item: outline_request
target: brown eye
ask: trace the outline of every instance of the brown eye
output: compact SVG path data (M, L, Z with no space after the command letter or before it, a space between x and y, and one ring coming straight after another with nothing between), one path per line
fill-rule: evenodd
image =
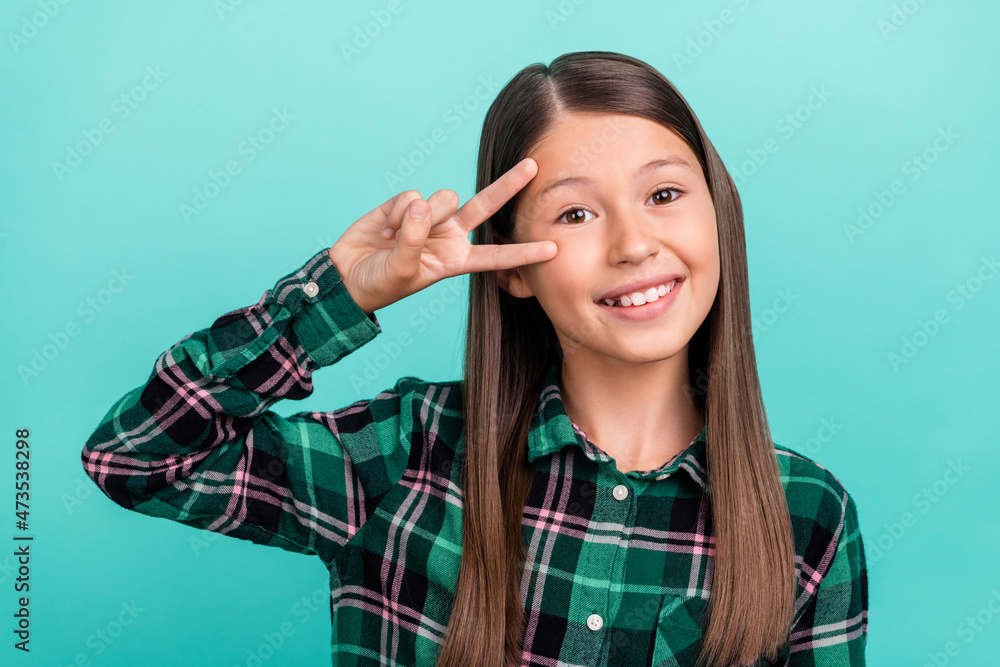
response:
M655 202L660 204L671 203L680 197L679 196L684 192L676 188L664 188L655 192L651 197ZM663 193L677 193L667 198L658 197L656 196Z
M572 208L563 213L557 220L567 219L567 223L571 225L576 225L588 221L585 217L588 212L584 209L580 208Z

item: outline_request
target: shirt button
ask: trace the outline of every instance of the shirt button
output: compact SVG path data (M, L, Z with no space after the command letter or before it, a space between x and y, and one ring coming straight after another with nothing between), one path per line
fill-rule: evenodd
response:
M603 625L603 620L601 616L597 614L593 614L588 617L587 624L590 629L594 631L600 630Z
M625 485L617 485L613 490L613 494L616 499L621 500L625 499L628 495L629 491Z
M307 296L312 297L316 296L319 291L318 285L314 282L310 282L303 286L303 290Z

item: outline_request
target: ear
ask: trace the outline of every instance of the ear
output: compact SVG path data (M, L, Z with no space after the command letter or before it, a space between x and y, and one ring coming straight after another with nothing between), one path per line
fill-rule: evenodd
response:
M496 270L495 272L497 280L501 288L513 296L519 298L527 298L535 295L524 279L520 271L521 267L513 267L515 268Z

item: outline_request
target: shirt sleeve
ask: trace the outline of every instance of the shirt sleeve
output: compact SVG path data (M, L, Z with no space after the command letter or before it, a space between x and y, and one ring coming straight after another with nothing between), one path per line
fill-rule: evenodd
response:
M867 636L868 592L866 560L857 511L853 498L845 493L846 503L835 552L829 567L820 582L811 600L791 632L791 639L789 667L856 667L865 665L865 651Z
M83 468L107 497L129 510L300 553L318 555L328 564L362 525L380 499L402 477L408 455L408 439L400 433L401 380L391 389L331 413L300 412L284 419L269 409L280 399L300 400L313 393L312 372L338 361L382 332L374 313L365 314L347 290L326 249L283 278L255 304L221 315L211 326L188 335L160 355L148 380L113 404L82 449Z

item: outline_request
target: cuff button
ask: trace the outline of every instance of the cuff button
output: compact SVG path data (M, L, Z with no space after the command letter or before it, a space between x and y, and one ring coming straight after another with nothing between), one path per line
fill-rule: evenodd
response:
M304 291L307 296L312 297L316 296L319 291L318 285L314 282L310 282L303 286Z

